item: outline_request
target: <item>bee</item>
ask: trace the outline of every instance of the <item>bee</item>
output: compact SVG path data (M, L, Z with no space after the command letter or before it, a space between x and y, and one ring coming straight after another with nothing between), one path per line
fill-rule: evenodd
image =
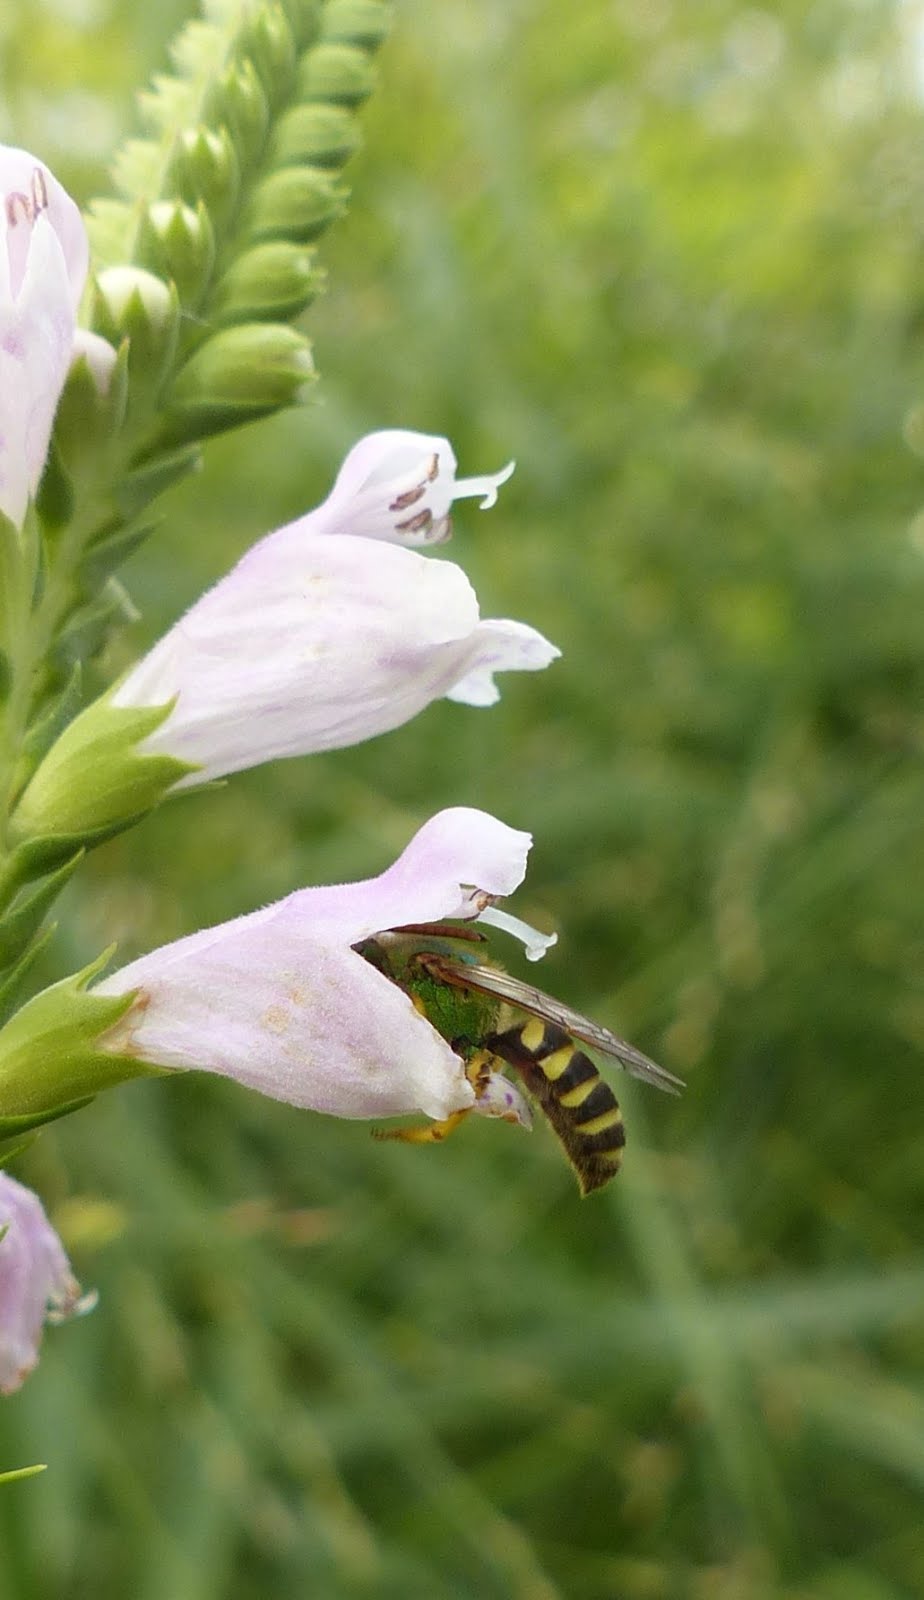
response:
M611 1059L635 1077L675 1095L683 1088L682 1082L618 1036L499 967L475 961L473 947L484 942L482 934L465 924L451 927L444 923L396 929L363 942L358 951L409 992L414 1004L463 1059L477 1096L486 1071L505 1064L513 1068L549 1123L575 1173L582 1196L607 1184L620 1169L626 1131L617 1099L581 1043ZM468 1113L462 1111L429 1127L380 1132L376 1136L424 1142L445 1137ZM516 1012L527 1014L524 1020L510 1021Z

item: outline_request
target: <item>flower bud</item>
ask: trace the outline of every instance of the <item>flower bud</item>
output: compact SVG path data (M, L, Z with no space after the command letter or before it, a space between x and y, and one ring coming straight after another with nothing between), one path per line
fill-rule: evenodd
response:
M305 102L318 101L341 104L356 109L371 93L377 76L365 50L349 44L328 43L319 45L304 54L299 71L299 98Z
M274 107L286 101L291 95L295 80L297 60L296 44L291 27L282 7L264 7L256 10L244 23L238 38L237 49L239 57L253 63L270 107Z
M318 168L294 166L274 171L255 189L249 216L249 237L255 241L273 238L282 238L309 244L322 234L328 226L346 212L348 191L333 175Z
M240 164L227 128L223 125L216 129L201 127L185 130L178 137L168 164L164 191L174 191L192 207L205 206L213 227L223 225L238 206L241 183Z
M117 348L125 338L129 341L129 369L132 381L141 380L145 387L156 389L172 365L178 338L180 310L177 291L147 270L133 266L114 266L101 271L95 282L92 320L95 330Z
M150 206L142 219L138 243L138 256L140 264L175 284L183 307L196 307L210 282L215 259L214 231L207 211L201 200L196 211L178 201L159 201Z
M329 0L323 9L322 41L353 44L371 51L377 49L389 31L391 20L391 6L379 0Z
M310 103L293 107L282 119L276 132L274 154L282 167L310 164L322 168L338 168L344 165L361 145L361 137L357 121L351 112L343 106Z
M254 166L263 154L270 124L270 113L266 94L253 64L246 58L231 65L213 81L203 100L202 121L210 127L227 126L239 168L244 173Z
M166 405L172 421L169 431L174 437L191 438L211 434L297 402L316 378L309 341L298 331L280 323L249 323L226 327L199 347L178 373L166 396Z
M221 323L261 320L288 321L294 319L322 291L327 275L316 263L316 250L280 240L255 246L236 258L218 286L214 300L216 319Z

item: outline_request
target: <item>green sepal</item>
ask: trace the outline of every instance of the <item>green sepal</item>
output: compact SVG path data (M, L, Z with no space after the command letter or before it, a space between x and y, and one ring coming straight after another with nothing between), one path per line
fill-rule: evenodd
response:
M38 958L48 948L55 931L55 925L51 924L38 932L16 962L4 975L0 984L0 1027L12 1016L23 999L27 998L27 981Z
M0 1116L0 1141L6 1141L10 1139L21 1139L22 1135L27 1134L61 1117L82 1109L93 1101L95 1096L88 1095L45 1111L12 1116ZM21 1143L16 1147L17 1151L24 1147Z
M290 98L296 80L297 48L292 29L283 10L278 7L265 6L246 19L235 43L235 52L240 63L250 62L256 71L270 107L275 107Z
M322 168L338 168L344 165L360 146L361 137L357 121L349 110L341 106L310 103L293 107L281 120L275 137L273 150L274 160L283 168L307 164Z
M201 122L214 127L227 125L239 167L243 171L251 170L258 162L264 151L270 124L270 110L265 91L255 68L249 60L243 60L230 66L209 87L204 98L200 114Z
M135 708L112 705L110 690L73 720L46 755L20 799L11 819L11 837L23 846L63 839L92 844L154 808L180 779L197 768L170 755L141 753L136 747L167 720L176 701L155 707Z
M49 658L61 678L72 671L74 664L90 659L100 651L113 627L138 620L138 612L123 585L111 576L98 593L74 609L59 632L49 653Z
M175 483L199 468L201 461L200 451L195 444L184 444L167 452L159 452L136 462L131 470L118 486L117 497L119 505L126 517L138 514L154 499Z
M98 590L112 574L146 539L155 525L150 521L140 524L117 524L114 532L106 534L92 544L84 555L77 570L80 588L89 595Z
M0 920L0 969L5 969L18 959L35 936L47 912L76 869L85 853L80 848L63 865L40 881L35 887L21 894L10 909L5 912Z
M329 172L317 167L305 166L284 168L269 175L256 189L248 219L248 235L253 242L271 238L286 238L298 243L311 243L323 233L332 222L346 212L349 190Z
M302 52L315 43L320 35L323 8L322 0L279 0L280 7L288 19L298 50Z
M85 462L91 471L98 470L93 454L114 439L124 423L128 396L128 343L123 339L115 348L115 358L104 393L100 390L86 354L80 354L70 369L55 416L54 443L75 478L83 478L82 466Z
M181 370L166 398L169 418L167 438L173 433L200 438L295 403L317 376L311 356L311 345L304 335L282 323L249 323L227 326L200 347Z
M52 536L71 522L74 512L75 497L73 479L65 467L56 444L52 441L42 474L36 497L35 508L46 533Z
M135 993L107 997L88 991L87 986L112 956L111 948L83 969L31 998L0 1030L0 1119L14 1118L14 1133L77 1108L101 1090L140 1075L161 1075L161 1070L125 1056L107 1053L97 1042L118 1023L134 1003Z
M217 320L222 324L265 319L276 321L291 321L316 298L326 283L326 273L316 265L316 249L279 240L255 246L237 258L218 286L214 302Z
M7 1142L0 1145L0 1171L30 1148L35 1141L35 1135L30 1135L11 1143ZM0 1484L4 1481L7 1475L0 1475ZM0 1231L0 1243L6 1229Z
M182 305L187 308L198 306L211 280L216 254L214 229L209 214L201 200L194 210L179 200L155 202L143 215L138 234L137 251L140 264L175 285Z
M82 698L82 665L76 662L60 687L45 707L41 715L31 724L20 745L17 773L16 792L20 791L61 733L79 712Z
M320 101L356 108L368 98L375 86L376 74L366 51L351 44L323 43L305 53L300 66L298 83L300 98L307 102Z

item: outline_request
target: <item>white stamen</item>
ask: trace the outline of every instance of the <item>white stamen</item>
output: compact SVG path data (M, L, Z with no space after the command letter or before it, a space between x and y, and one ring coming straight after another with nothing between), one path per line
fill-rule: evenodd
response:
M548 949L557 943L558 935L554 933L546 935L516 916L493 907L486 907L478 916L477 921L497 928L520 940L523 945L527 959L531 961L536 961L542 958Z

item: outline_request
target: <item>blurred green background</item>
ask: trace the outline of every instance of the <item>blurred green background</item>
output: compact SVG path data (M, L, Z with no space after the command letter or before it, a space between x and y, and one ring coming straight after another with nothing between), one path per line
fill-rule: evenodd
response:
M438 704L412 725L365 747L257 771L174 807L97 853L64 901L55 972L78 967L113 937L131 954L309 883L378 872L435 808L473 802L536 834L531 873L516 909L562 931L543 985L634 1038L690 1084L678 1103L621 1080L630 1144L618 1183L583 1204L549 1134L481 1124L430 1150L372 1143L367 1127L310 1117L207 1078L123 1089L43 1136L19 1172L43 1194L100 1309L47 1339L41 1369L0 1414L0 1465L48 1460L46 1475L0 1493L1 1600L340 1600L897 1600L924 1592L924 1292L922 615L924 611L924 42L919 5L852 0L745 7L722 1L405 1L383 56L348 219L324 245L332 290L309 317L323 378L311 407L211 446L204 476L170 495L159 534L125 574L145 617L105 664L116 671L260 533L322 499L344 452L364 430L394 424L450 434L464 472L520 463L493 514L462 507L452 552L477 584L485 613L523 617L561 644L564 659L543 677L508 677L491 713ZM186 4L36 0L7 6L0 21L0 136L39 151L82 199L102 190L114 140L134 126L133 89L158 66Z

